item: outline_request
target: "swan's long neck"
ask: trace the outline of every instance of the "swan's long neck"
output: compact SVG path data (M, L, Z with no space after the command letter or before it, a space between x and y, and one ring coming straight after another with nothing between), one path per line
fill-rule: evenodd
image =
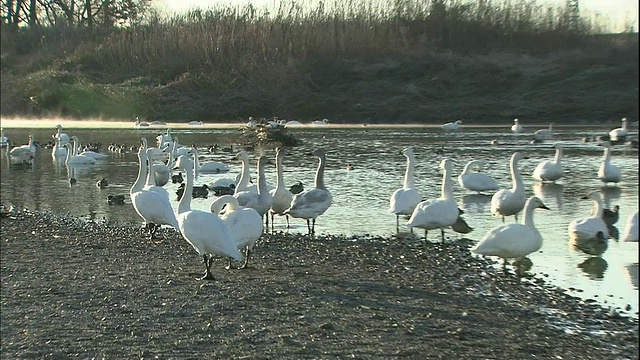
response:
M561 148L557 148L556 151L554 161L557 164L559 164L563 156L563 150Z
M512 191L515 192L523 188L523 184L522 179L517 167L518 163L517 159L513 158L515 159L512 159L510 168L513 185Z
M276 188L279 189L284 189L284 184L282 166L284 155L285 154L281 151L277 153L276 160L276 175L277 173Z
M626 131L628 131L627 124L627 120L623 120L622 123L622 129Z
M522 224L529 227L535 227L533 220L533 211L535 207L535 205L530 199L526 201L525 208L525 213L524 217L523 222Z
M414 159L412 155L407 155L407 165L405 173L404 186L405 189L413 188L415 187L414 174Z
M195 178L199 178L198 177L200 170L200 165L198 157L198 153L197 148L193 147L194 161L194 166Z
M325 154L321 154L319 157L319 164L315 177L315 188L326 190L326 188L324 182L324 172L325 168L326 158Z
M141 190L144 185L144 181L147 170L147 160L146 155L144 151L140 151L138 155L139 159L139 171L138 176L136 180L132 186L130 192L132 194ZM67 153L67 157L69 160L70 156L70 150Z
M452 184L451 176L450 173L449 169L445 168L443 172L443 178L441 192L441 198L444 199L449 200L453 199Z
M258 180L258 195L261 197L269 194L267 187L266 179L265 175L264 162L259 161L258 166L258 170L257 174Z
M170 156L169 157L167 164L168 169L169 167L170 172L172 172L175 165L175 159L176 147L176 143L174 142L172 142L171 149L168 156Z
M606 164L609 164L611 156L611 150L609 147L605 147L604 150L603 158L603 162Z
M592 198L594 205L594 210L593 212L594 216L599 217L597 218L602 218L603 212L603 204L602 200L599 196L595 196Z
M241 157L242 164L241 175L240 179L237 185L236 186L235 193L237 193L241 191L243 191L247 188L249 181L249 159L245 157Z
M153 163L147 157L148 167L148 171L146 181L146 186L154 186L155 184L155 173L153 169Z
M65 146L65 147L67 151L65 161L66 164L68 164L72 156L72 150L68 147L70 146Z
M471 171L471 167L477 163L474 161L469 161L465 166L461 175L465 175L470 173Z
M186 175L186 185L184 191L180 200L178 204L178 214L183 214L181 213L187 212L191 210L190 204L192 195L194 178L194 171L195 161L190 169L185 169Z

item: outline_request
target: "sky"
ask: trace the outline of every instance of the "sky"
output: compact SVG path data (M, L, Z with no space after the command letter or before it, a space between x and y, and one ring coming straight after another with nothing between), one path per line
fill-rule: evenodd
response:
M613 31L624 31L625 25L632 24L636 32L638 29L638 0L580 0L579 3L581 15L586 16L603 16L609 19L612 25ZM281 2L278 0L159 0L155 3L164 11L168 13L185 11L195 8L206 8L218 4L222 4L243 5L249 3L259 8L272 5ZM566 0L538 0L537 3L545 3L556 4L559 6L565 5ZM305 0L301 3L315 3L316 1Z

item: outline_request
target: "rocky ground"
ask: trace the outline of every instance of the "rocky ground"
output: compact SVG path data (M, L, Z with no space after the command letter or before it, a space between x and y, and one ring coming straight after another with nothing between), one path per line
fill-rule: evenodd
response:
M195 280L205 269L195 251L173 230L164 231L165 240L158 244L141 238L138 229L124 225L86 222L57 214L20 211L1 218L1 352L3 358L81 357L132 358L362 358L371 359L408 358L433 359L638 359L638 321L570 296L536 278L527 279L496 270L489 261L471 257L465 240L443 245L388 238L318 236L314 238L280 233L262 237L246 270L226 270L223 258L215 261L213 282Z

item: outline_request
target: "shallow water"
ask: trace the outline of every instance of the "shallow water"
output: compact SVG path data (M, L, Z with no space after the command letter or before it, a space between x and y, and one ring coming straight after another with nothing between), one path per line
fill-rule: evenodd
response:
M454 176L458 175L469 160L482 159L486 164L485 170L504 187L511 188L508 160L515 150L526 156L519 165L529 195L539 195L552 211L536 210L534 219L544 239L542 250L529 256L533 264L529 272L565 289L574 295L594 299L606 306L625 307L630 303L633 313L638 312L638 244L609 239L607 248L601 255L590 255L572 246L567 235L567 226L571 220L587 216L592 208L591 202L579 198L594 190L601 190L607 207L618 204L621 212L616 228L622 233L626 217L638 209L638 151L619 144L613 151L613 161L622 171L622 182L615 186L603 187L596 175L603 149L594 143L582 143L582 137L605 134L609 128L558 128L553 141L531 145L527 135L512 135L509 126L465 128L461 131L446 133L435 127L297 127L290 130L304 141L304 145L290 150L284 161L284 180L288 186L300 180L306 188L312 187L318 159L307 155L315 148L324 148L327 152L326 186L332 192L334 201L330 209L316 220L316 233L391 236L396 234L395 216L387 212L391 192L402 186L406 161L400 150L413 145L416 161L415 182L423 198L439 197L442 178L439 164L444 156L454 160ZM136 153L110 153L105 147L111 142L135 145L143 135L152 144L162 128L133 129L129 127L116 129L89 128L88 124L76 124L64 130L70 135L77 135L83 143L100 141L109 157L93 165L66 167L63 161L54 161L48 149L40 148L32 166L21 168L9 167L7 155L2 151L1 194L3 203L27 208L66 212L89 219L105 219L119 222L142 223L128 199L128 190L137 176L138 166ZM214 142L226 148L237 132L235 127L184 127L172 131L181 144L198 145L202 161L213 160L228 163L232 170L225 174L199 176L195 185L207 184L224 177L234 178L240 171L240 163L233 158L237 149L210 154L205 149ZM501 220L490 215L490 196L478 195L461 188L454 178L454 195L465 212L464 217L474 229L467 237L478 241L490 228L501 224ZM556 184L538 184L530 176L538 162L554 157L554 143L563 143L565 176ZM29 131L44 144L54 132L49 128L8 128L4 124L7 135L16 143L26 143ZM110 207L106 200L108 194L127 194L127 205ZM193 199L192 207L207 211L213 198L212 194L208 199ZM291 232L306 233L306 223L293 218ZM178 184L165 185L175 206L177 200L175 194ZM273 163L267 170L268 183L275 186L275 171ZM110 182L109 188L101 190L94 185L102 176ZM275 229L285 230L283 218L276 218ZM428 234L431 241L440 239L437 230ZM275 151L267 149L264 154L273 160ZM70 174L79 182L69 186ZM251 154L253 170L258 155ZM353 164L353 170L346 170L346 163ZM401 225L401 233L408 233L408 229ZM423 232L419 230L414 234L422 236ZM448 236L458 237L448 230ZM499 144L490 144L495 138Z

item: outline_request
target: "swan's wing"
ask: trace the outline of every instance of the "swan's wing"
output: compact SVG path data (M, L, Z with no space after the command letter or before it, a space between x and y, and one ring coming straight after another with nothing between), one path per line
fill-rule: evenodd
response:
M130 195L135 208L139 215L145 219L145 221L157 224L161 224L173 226L174 228L178 229L178 225L175 214L169 202L168 197L165 198L162 194L153 191L143 190Z
M238 193L233 196L237 199L239 205L245 207L251 207L258 199L258 194L257 192L249 191L242 191Z
M245 208L231 212L230 212L224 221L232 235L238 248L246 246L252 247L261 236L264 229L261 216L259 214L255 209Z
M313 218L324 213L330 206L332 202L332 196L328 191L320 189L314 188L295 195L292 200L291 207L284 212L296 217Z
M390 205L389 212L397 214L410 214L421 201L421 196L415 188L400 188L395 191L392 195L390 199Z
M285 188L278 189L274 189L269 192L272 196L272 202L271 209L274 213L278 214L282 214L284 211L290 207L293 199L293 196L290 191Z
M515 258L525 256L530 253L537 250L541 244L541 238L537 230L521 224L509 224L496 227L488 231L483 238L472 250L472 252L483 255L494 256L498 256L508 258Z
M238 250L231 234L224 222L217 216L211 213L202 211L193 210L180 214L180 230L184 237L196 250L200 255L209 254L213 254L233 257L235 260L241 260L242 256Z

